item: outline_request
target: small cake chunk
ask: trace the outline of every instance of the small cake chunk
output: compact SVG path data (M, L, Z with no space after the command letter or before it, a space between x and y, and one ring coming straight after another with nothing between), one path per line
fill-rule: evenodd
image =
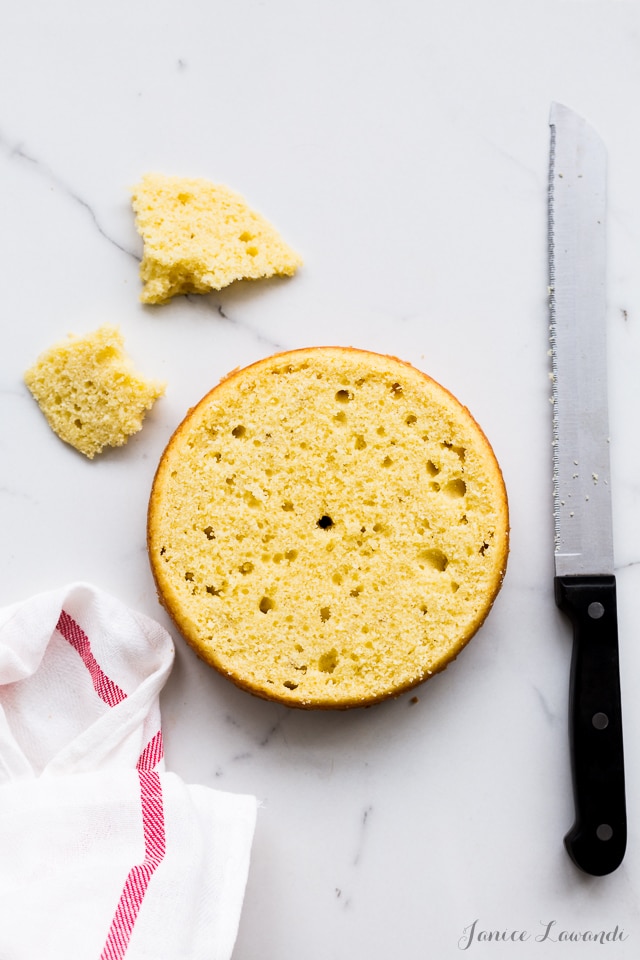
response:
M283 240L278 233L262 216L251 209L242 197L225 186L200 178L147 174L133 190L132 201L136 217L136 226L144 241L144 247L140 273L144 286L140 299L149 305L162 303L179 294L196 293L200 294L218 290L239 279L257 279L280 275L292 276L303 261Z
M56 344L42 354L24 376L25 382L39 405L53 431L63 440L91 459L105 447L124 445L130 436L140 430L145 413L165 391L165 383L155 380L145 380L135 371L123 348L124 341L119 329L106 323L94 332L83 336L70 335L67 340Z

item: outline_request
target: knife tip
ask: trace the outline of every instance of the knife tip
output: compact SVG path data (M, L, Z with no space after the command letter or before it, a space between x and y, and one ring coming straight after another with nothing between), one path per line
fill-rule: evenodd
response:
M573 113L570 109L563 104L556 101L551 102L549 117L549 125L554 126L557 122L559 116Z

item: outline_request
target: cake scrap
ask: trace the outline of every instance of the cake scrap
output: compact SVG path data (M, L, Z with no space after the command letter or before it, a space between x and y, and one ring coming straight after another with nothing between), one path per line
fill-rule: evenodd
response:
M224 185L213 183L206 179L154 174L146 174L134 188L132 198L137 228L144 241L140 275L144 285L140 298L143 303L162 304L177 295L192 293L202 294L221 289L240 279L260 279L276 276L292 276L302 263L301 257L285 243L274 227L250 207L242 197Z
M135 370L124 349L124 338L117 327L107 324L84 336L72 335L43 352L24 376L25 382L41 409L53 431L63 440L91 459L106 447L116 447L125 444L129 437L140 430L145 414L165 391L166 384L160 381L143 379Z

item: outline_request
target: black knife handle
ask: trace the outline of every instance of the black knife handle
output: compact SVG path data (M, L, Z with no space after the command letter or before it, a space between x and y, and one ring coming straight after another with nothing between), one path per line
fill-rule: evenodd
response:
M627 836L623 741L619 667L616 592L615 576L555 577L555 603L570 619L573 625L573 639L569 707L569 727L575 810L575 823L565 838L565 846L574 863L589 875L602 876L612 872L620 865L625 853Z

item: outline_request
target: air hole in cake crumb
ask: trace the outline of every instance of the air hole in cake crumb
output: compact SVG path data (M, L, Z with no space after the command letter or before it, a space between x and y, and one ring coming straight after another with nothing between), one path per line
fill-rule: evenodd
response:
M408 425L412 425L416 423L417 422L417 418L415 415L411 414L405 419L405 423Z
M357 435L354 442L354 446L356 450L361 450L367 448L367 443L362 435Z
M451 450L455 454L456 454L461 461L464 461L466 453L466 449L462 446L457 446L450 442L444 442L440 443L442 448Z
M431 482L429 485L429 489L434 492L439 492L441 488L439 483L437 482Z
M428 612L428 608L426 604L422 604L420 607L420 610L423 615L426 615Z
M337 422L342 423L346 422L347 418L347 414L343 411L339 411L339 412L335 414L334 418Z
M362 591L362 587L358 586L357 586L350 591L350 596L356 598L359 596Z
M329 620L331 616L331 611L329 606L325 606L320 608L320 617L322 622L325 622Z
M489 549L489 545L485 540L482 545L479 551L479 553L483 556L487 553L485 552Z
M247 231L243 231L239 236L239 240L246 243L254 238L252 234L251 233Z
M429 459L426 464L426 469L427 473L431 476L435 476L440 472L440 468Z
M194 574L191 572L186 572L184 576L185 581L186 581L190 582L194 580Z
M453 593L456 593L459 589L460 585L457 582L453 581L451 583L451 588Z
M263 596L260 601L259 608L262 613L266 614L270 611L275 607L275 603L271 598L267 596Z
M453 498L462 497L466 494L466 483L461 479L454 479L445 484L443 490L445 494Z
M215 534L212 527L211 526L207 526L203 531L209 541L215 539Z
M288 512L293 511L294 507L293 508L293 503L289 500L287 500L282 503L281 508L283 511Z
M350 391L345 389L341 389L336 392L335 397L336 400L341 403L347 403L353 399L353 393Z
M254 568L254 564L250 561L246 561L241 564L239 568L240 572L244 575L248 574L252 572Z
M162 546L160 550L160 556L164 556L166 552L166 547L164 546Z
M257 247L252 245L253 246L247 246L246 249L246 253L250 256L254 257L258 255L259 251Z
M206 592L211 595L216 596L221 596L222 592L222 588L217 588L212 585L206 585Z
M373 526L373 531L376 533L381 533L386 535L388 533L388 529L384 523L380 522L376 522Z
M303 646L298 643L297 643L294 645L297 652L303 652L304 649Z
M76 418L74 422L75 426L79 429L81 429L83 425L81 420L78 418Z
M298 686L298 684L293 681L284 681L283 686L288 689L291 690L295 690Z
M318 668L321 672L328 673L333 673L337 666L338 662L338 651L333 647L332 649L321 655L318 661Z
M401 384L395 381L390 387L391 394L395 398L399 398L403 393L403 388Z
M245 436L246 432L246 428L242 425L238 425L231 431L232 435L236 438L241 438Z
M292 549L285 552L285 558L290 561L292 561L296 559L298 555L298 551L296 549Z
M387 433L384 426L379 426L376 431L378 435L383 436Z
M466 514L463 514L460 519L459 523L464 525L468 524L468 519Z
M382 462L382 466L386 467L390 467L392 465L393 461L389 456L386 456Z
M333 526L334 523L331 517L325 514L317 521L317 526L323 529L327 529Z
M427 550L421 551L420 558L424 560L432 567L440 572L444 571L448 565L449 562L447 556L442 551L437 548L432 548Z

